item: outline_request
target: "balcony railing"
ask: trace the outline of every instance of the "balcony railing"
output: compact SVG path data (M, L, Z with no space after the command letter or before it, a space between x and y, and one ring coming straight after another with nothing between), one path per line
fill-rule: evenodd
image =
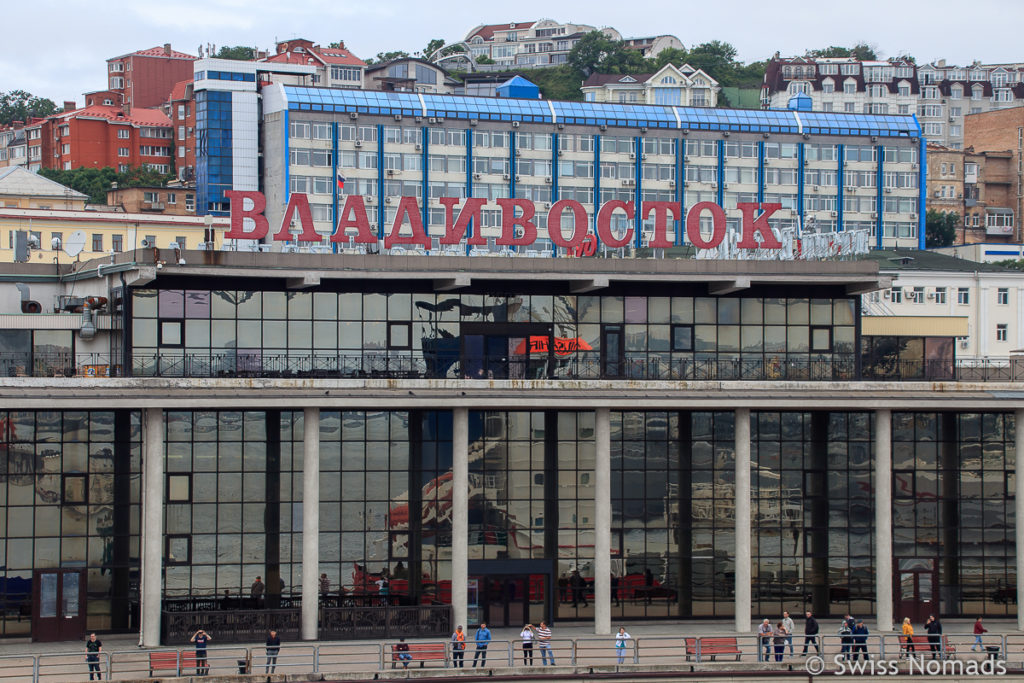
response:
M157 352L132 354L130 371L124 373L116 355L99 353L0 353L0 377L89 377L262 378L448 379L490 380L549 379L579 380L760 381L930 381L1009 382L1024 381L1024 357L918 361L886 359L873 364L864 362L858 373L856 356L847 353L815 358L802 354L744 354L738 357L697 358L662 355L641 355L608 359L596 351L577 351L570 357L538 355L513 355L507 358L459 356L457 348L429 353L371 351L344 353L265 354L258 351L214 353Z

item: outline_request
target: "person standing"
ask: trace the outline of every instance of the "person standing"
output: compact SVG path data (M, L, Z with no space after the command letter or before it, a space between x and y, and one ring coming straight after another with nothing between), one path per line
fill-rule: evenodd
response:
M785 650L786 641L788 634L782 622L780 620L776 625L773 631L772 638L774 642L775 662L782 662Z
M481 668L486 666L487 649L492 637L491 633L487 627L486 623L481 623L475 635L476 648L472 668L476 668L479 659Z
M788 611L784 611L782 623L788 634L787 641L790 656L794 656L793 639L793 634L795 631L795 624Z
M464 668L464 664L465 634L461 625L458 625L451 638L452 644L452 663L454 668Z
M264 603L265 585L261 580L261 576L257 576L250 589L252 605L254 609L261 609Z
M95 633L91 633L86 642L87 655L86 660L88 664L89 676L90 681L94 680L94 675L96 676L95 680L102 680L102 672L100 662L99 653L102 652L102 643L97 637Z
M939 619L930 614L924 628L928 634L928 641L932 659L942 659L941 649L942 635L942 627Z
M276 630L271 629L266 640L266 662L265 673L275 673L281 642Z
M319 588L321 596L327 596L330 591L330 581L326 573L321 573L319 581Z
M195 650L196 672L198 676L206 676L209 671L207 652L207 643L213 639L203 630L201 629L196 631L189 641L195 644Z
M614 574L612 574L610 578L610 584L611 598L614 602L616 606L619 606L620 604L618 592L619 582L620 581L619 577Z
M550 656L550 665L555 666L555 659L551 647L551 643L552 633L546 622L541 621L536 631L536 635L543 665L548 665L548 659Z
M802 653L805 657L808 653L808 645L813 645L816 651L820 656L821 651L818 642L819 625L817 621L814 617L811 611L807 611L805 623L805 639Z
M841 639L841 646L840 657L847 658L850 654L852 646L852 629L845 618L841 623L837 633Z
M626 631L624 627L620 627L618 632L616 635L615 645L618 665L624 663L628 642L632 638Z
M852 660L856 662L859 653L865 661L869 660L866 642L869 634L869 630L862 620L858 620L852 632L854 644L853 645Z
M909 657L915 652L914 642L913 641L914 632L910 617L905 617L902 626L902 633L904 637L905 649L904 654Z
M526 624L521 632L523 660L524 665L533 666L533 641L535 637L535 631L531 624Z
M765 618L758 628L758 633L760 637L759 661L770 661L771 657L771 638L773 631L769 619Z
M572 606L576 606L582 602L584 608L589 606L586 596L586 581L580 574L578 570L574 569L570 576L570 589L572 593Z
M970 650L974 652L977 647L981 652L985 652L982 640L982 635L988 631L982 626L982 617L978 617L974 625L973 632L975 637L975 641Z

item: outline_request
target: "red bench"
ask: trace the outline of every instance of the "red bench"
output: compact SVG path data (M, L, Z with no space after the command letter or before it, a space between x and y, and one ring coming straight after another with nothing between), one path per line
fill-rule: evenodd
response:
M391 644L392 668L397 668L398 664L404 664L407 662L419 662L422 669L428 661L439 661L444 667L447 662L447 648L445 643L421 643L417 644L407 643L408 651L401 651L396 649L398 644ZM409 654L411 659L403 661L400 657L401 654Z
M184 673L185 669L192 669L196 668L196 661L194 651L182 651L180 654L174 651L149 652L149 677L153 677L154 671L163 670L169 670L174 671L176 676Z
M928 634L917 635L909 636L912 640L914 655L931 656L931 645ZM950 643L945 636L939 636L940 640L939 656L943 658L954 658L956 655L956 646ZM908 636L900 635L900 654L904 656L910 653L907 641Z
M736 638L720 637L706 637L704 638L685 638L685 645L684 650L687 661L691 660L691 657L697 656L699 661L705 657L709 657L714 662L716 657L720 655L733 655L738 662L743 654L739 647ZM698 639L699 641L699 655L698 652Z

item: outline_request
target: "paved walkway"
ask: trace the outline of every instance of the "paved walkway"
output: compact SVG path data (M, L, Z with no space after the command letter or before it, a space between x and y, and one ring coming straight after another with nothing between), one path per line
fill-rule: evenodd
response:
M734 621L715 620L711 621L663 621L635 623L613 622L613 632L623 625L633 637L735 635ZM84 641L45 643L34 643L25 638L0 640L0 655L65 653L84 650ZM552 627L554 639L611 638L594 634L592 622L560 622ZM130 650L138 647L138 637L134 635L100 635L105 652ZM991 618L983 621L991 636L1021 634L1014 619L999 619ZM951 619L943 621L944 633L948 635L967 635L972 633L974 619ZM518 641L521 628L491 628L494 641ZM839 618L819 619L822 635L834 635L839 628ZM796 619L797 637L803 633L803 619ZM263 646L259 643L240 643L229 645L241 647ZM212 633L211 647L229 644L216 642L216 633ZM758 620L752 622L749 634L756 634ZM345 641L354 644L361 642L379 644L379 640ZM467 640L471 642L476 628L469 627ZM409 639L436 642L446 638ZM923 634L923 625L915 623L915 631ZM335 641L302 642L305 644L316 644ZM186 642L167 646L187 647ZM873 622L865 620L870 629ZM782 617L772 617L774 621ZM398 639L386 639L390 642Z

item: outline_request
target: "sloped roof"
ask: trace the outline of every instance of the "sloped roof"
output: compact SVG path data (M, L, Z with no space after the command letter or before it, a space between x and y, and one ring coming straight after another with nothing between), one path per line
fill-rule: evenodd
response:
M859 260L874 261L878 263L880 272L901 271L989 272L1014 273L1013 269L1009 269L992 263L985 263L963 259L928 250L885 249L883 250L872 250L865 254L858 257Z
M199 57L171 49L170 54L166 53L163 46L159 46L141 50L111 58L106 61L119 59L130 56L142 56L163 57L177 59L197 60Z
M643 83L650 79L654 74L650 73L626 74L605 74L593 73L583 82L583 87L589 87L606 85L612 83L623 83L628 84L639 83Z
M172 124L170 119L161 109L147 109L143 108L133 109L130 115L125 115L120 107L100 105L95 105L56 115L61 120L90 117L107 119L113 121L118 121L137 125L170 127Z
M537 21L530 21L526 22L511 22L502 24L484 25L475 30L467 36L466 41L478 35L486 41L493 41L495 31L510 30L517 30L528 29L534 25Z
M0 195L12 196L53 197L78 199L87 200L88 196L37 174L20 166L12 166L0 169Z
M296 47L302 47L302 51L290 49L269 56L261 61L279 63L308 64L310 57L325 64L336 65L365 66L365 62L357 57L345 48L324 48L317 46L303 44ZM289 41L293 44L299 41Z
M173 87L168 101L178 101L187 99L187 86L193 82L192 78L184 81L177 82Z

